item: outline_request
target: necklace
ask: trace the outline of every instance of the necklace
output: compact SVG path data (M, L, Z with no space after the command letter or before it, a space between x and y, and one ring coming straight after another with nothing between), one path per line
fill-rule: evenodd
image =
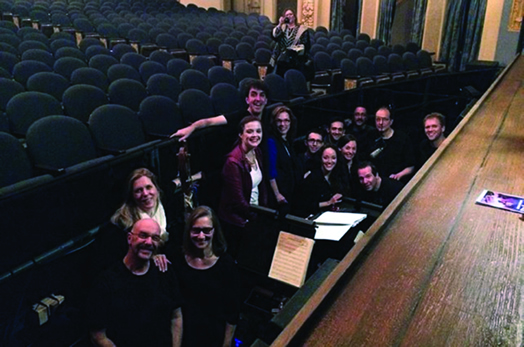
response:
M256 157L255 154L251 154L251 155L246 154L246 156L245 156L247 161L252 168L256 169L257 165L256 161Z

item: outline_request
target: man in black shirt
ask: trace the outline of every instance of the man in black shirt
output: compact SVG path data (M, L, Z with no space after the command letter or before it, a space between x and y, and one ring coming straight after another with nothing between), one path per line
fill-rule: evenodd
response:
M419 167L421 167L429 158L443 142L445 139L444 131L445 133L445 118L442 114L434 112L427 115L424 119L424 127L425 133L427 138L422 141L419 148Z
M344 121L341 119L337 118L333 120L330 123L328 130L328 134L324 142L328 144L333 144L338 146L338 142L345 134Z
M303 168L303 173L310 171L315 167L314 156L323 145L323 137L324 131L320 128L309 131L306 136L305 143L306 148L306 152L299 154L299 159L301 163L301 167Z
M372 137L374 128L366 123L368 118L366 108L362 106L357 106L354 111L352 120L351 125L347 128L346 133L354 136L357 142L360 155L369 153L369 151L373 138Z
M378 137L373 145L370 155L371 160L376 166L380 174L384 177L388 177L394 180L401 180L405 182L409 179L414 170L415 162L411 140L405 133L392 129L393 119L390 110L386 107L381 107L376 113L375 120L378 133Z
M142 219L135 223L132 229L128 234L128 252L121 263L119 262L103 273L92 290L87 307L87 315L91 339L96 346L180 346L182 334L181 296L179 290L177 280L172 269L162 273L151 261L161 241L160 234L160 227L157 222L152 219Z
M212 126L228 125L228 127L232 128L234 133L238 133L237 127L241 119L249 115L253 115L262 118L264 109L267 103L268 88L263 81L257 80L253 80L246 83L246 95L247 111L242 110L233 114L223 115L197 120L197 121L171 135L171 137L178 137L180 141L184 141L196 130L206 128Z
M365 161L359 164L358 169L358 175L361 188L361 192L359 195L360 200L376 204L381 206L385 209L389 204L403 188L403 184L395 180L380 177L380 176L373 164Z

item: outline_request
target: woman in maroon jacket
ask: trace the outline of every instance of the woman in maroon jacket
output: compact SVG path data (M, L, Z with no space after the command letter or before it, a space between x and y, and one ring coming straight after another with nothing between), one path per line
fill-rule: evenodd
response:
M262 155L259 148L262 138L262 127L260 119L255 116L247 116L241 120L238 145L228 154L223 170L223 186L219 209L219 216L222 221L229 247L229 253L235 257L247 223L255 217L254 213L249 210L249 205L267 205L267 194L262 167Z

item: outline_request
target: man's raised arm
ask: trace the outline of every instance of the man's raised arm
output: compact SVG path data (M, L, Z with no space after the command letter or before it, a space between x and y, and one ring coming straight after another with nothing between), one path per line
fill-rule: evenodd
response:
M218 126L227 124L227 119L222 114L218 116L201 119L184 128L180 129L175 133L170 136L173 137L178 137L180 141L184 141L196 130L206 128L212 126Z

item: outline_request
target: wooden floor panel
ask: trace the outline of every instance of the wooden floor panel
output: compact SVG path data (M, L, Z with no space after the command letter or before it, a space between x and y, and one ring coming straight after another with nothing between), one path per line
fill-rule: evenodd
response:
M522 114L524 110L524 62L520 58L496 88L473 113L468 115L447 146L439 151L439 159L429 162L430 170L425 176L421 175L404 202L399 206L390 207L385 213L395 212L380 225L372 226L381 229L382 238L336 299L324 316L315 323L305 341L294 341L309 346L384 346L395 345L418 346L473 346L514 345L522 342L522 288L524 284L524 239L521 235L524 231L524 224L515 214L475 205L475 200L483 188L524 195L524 127Z

